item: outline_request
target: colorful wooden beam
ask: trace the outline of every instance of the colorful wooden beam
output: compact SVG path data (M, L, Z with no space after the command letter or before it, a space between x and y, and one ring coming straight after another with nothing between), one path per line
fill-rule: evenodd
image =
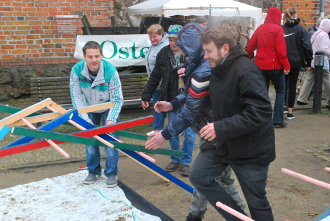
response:
M8 106L9 105L4 105L0 104L0 111L8 113L14 114L22 110L22 109L14 107ZM41 113L36 112L29 115L30 116L34 116L41 115Z
M4 127L0 129L0 140L2 140L2 138L6 136L10 131L10 129L6 124Z
M39 149L45 147L49 145L43 141L39 141L31 143L27 143L34 139L34 137L24 137L13 142L1 148L0 149L0 157L19 153L31 150ZM149 123L154 121L152 116L148 116L132 120L118 123L114 125L110 125L102 127L101 133L105 133L112 130L118 128L124 129ZM66 122L72 113L76 113L78 110L72 110L60 117L38 128L40 130L49 131L55 128L61 122L56 121ZM94 128L94 129L73 133L74 135L78 134L85 137L89 137L94 135L98 135L100 131L97 130L100 128ZM102 134L100 137L107 139L111 141L115 141L113 139L109 139ZM64 142L59 141L55 141L56 144L62 143ZM6 149L15 148L12 150L6 150ZM80 117L76 117L80 119Z
M113 134L119 136L135 139L139 140L146 141L148 140L148 136L135 133L119 130L118 131L114 131Z
M49 139L43 139L48 143L56 150L61 154L67 159L71 158L70 157L69 154L68 154L56 144L51 140ZM35 130L36 129L33 125L23 118L22 117L22 121L30 128Z
M325 188L330 189L330 184L328 183L324 183L326 182L320 181L318 180L301 174L284 168L282 168L281 171L282 172L295 177L306 181Z
M224 204L220 202L217 202L216 205L218 207L238 218L244 221L254 221L254 220L239 212Z
M130 156L135 160L140 162L144 166L149 168L156 173L171 181L191 193L193 193L193 188L179 179L165 171L159 167L136 153L137 152L127 150L123 150L126 154ZM74 134L81 134L85 133L89 136L94 133L97 134L100 132L104 133L110 130L114 130L118 128L124 129L130 127L141 125L145 123L149 123L153 122L153 116L142 118L125 122L122 122L115 125L104 126L100 131L98 127L92 130L82 131ZM6 156L23 152L37 149L42 148L50 145L44 141L38 141L32 142L27 144L25 143L18 146L13 146L5 148L0 148L0 157ZM65 142L62 141L53 141L57 144ZM106 134L102 134L101 136L106 137ZM71 113L66 113L71 115L73 113L69 112ZM50 127L54 125L49 125ZM112 138L108 138L108 140L110 139Z
M154 171L168 179L179 186L192 194L194 189L190 186L184 182L177 178L161 168L149 161L145 159L133 151L123 150L126 153Z
M31 123L35 123L42 122L55 119L56 118L62 115L62 113L58 113L60 112L56 113L41 114L37 116L30 117L24 118L27 120ZM96 111L100 110L109 109L113 107L114 106L113 102L107 102L109 103L99 104L77 109L79 114L87 113ZM8 125L10 127L26 125L20 120L17 121L12 123Z
M8 125L27 116L44 108L50 105L54 102L49 98L46 99L37 103L22 110L5 118L0 121L0 127L3 127L4 125Z
M60 106L59 106L57 110L55 108L59 105L55 104L56 106L47 106L48 109L54 112L58 111L62 113L66 113L68 111L66 110ZM101 142L105 144L109 147L114 148L114 145L113 145L106 140L102 138L97 135L96 135L92 137L94 137L94 138ZM86 130L86 128L74 121L70 119L71 120L68 120L69 123L81 130ZM140 155L152 162L156 162L156 160L148 155L145 155L147 154L140 152L136 152ZM120 140L115 138L110 135L108 136L112 138L116 141L122 143ZM86 121L86 124L93 128L95 128L95 126L91 124ZM121 150L118 151L122 152ZM63 109L60 109L61 108Z
M45 124L38 128L40 130L50 131L51 130L68 121L71 114L73 113L77 114L77 110L71 110L59 117ZM6 149L12 147L10 146L15 146L28 143L29 142L36 138L34 137L27 137L27 136L18 139L8 144L1 148L0 149Z
M46 139L69 142L96 146L102 146L106 147L106 145L95 139L91 138L87 138L80 135L79 134L75 135L71 135L53 132L37 130L28 129L28 128L17 127L13 127L10 131L14 134L34 137L39 138ZM120 149L135 151L139 151L149 153L167 155L177 156L182 157L183 153L180 151L175 151L167 149L162 149L160 148L155 150L145 149L145 146L141 145L137 145L125 143L111 142L109 142L113 144L115 148Z
M31 123L37 123L43 121L38 117L43 117L43 119L48 120L52 120L62 115L61 113L53 113L43 114L36 112L29 115L30 117L25 118ZM148 136L130 132L117 130L119 131L114 131L113 134L116 135L130 138L135 139L142 140L146 141L148 138ZM94 105L87 107L83 108L77 109L79 114L86 113L90 112L92 110L88 107L93 107L94 106L99 108L100 110L106 107L109 108L113 106L113 102L109 102L111 103L107 103L98 105ZM18 112L22 110L22 109L5 105L0 105L0 111L13 114ZM21 123L24 123L19 120L9 125L11 127L17 126L21 126ZM72 125L68 123L64 124L70 125ZM32 116L37 116L35 117Z

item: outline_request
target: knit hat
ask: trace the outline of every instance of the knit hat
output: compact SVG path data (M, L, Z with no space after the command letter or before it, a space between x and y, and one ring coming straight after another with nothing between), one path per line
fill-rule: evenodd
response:
M168 29L168 37L171 38L175 38L177 37L179 33L182 28L182 26L180 25L170 25Z

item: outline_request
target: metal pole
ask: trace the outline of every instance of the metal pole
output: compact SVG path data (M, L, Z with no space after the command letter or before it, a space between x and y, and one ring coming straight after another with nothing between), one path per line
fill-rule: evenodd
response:
M313 109L313 113L317 113L321 112L321 108L322 92L323 71L324 61L324 52L320 51L318 51L315 53L314 62L315 67L314 72L314 90Z
M321 0L320 13L320 17L324 17L324 12L325 0Z

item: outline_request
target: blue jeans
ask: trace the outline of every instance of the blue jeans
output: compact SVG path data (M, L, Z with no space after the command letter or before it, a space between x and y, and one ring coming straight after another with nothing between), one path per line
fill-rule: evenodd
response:
M263 74L265 78L265 82L267 87L267 92L269 88L269 84L270 80L271 80L274 86L276 92L276 96L274 106L273 119L273 123L279 124L283 124L284 122L284 111L285 91L286 88L285 83L285 77L283 69L276 69L272 70L262 70Z
M243 214L244 212L234 199L225 190L215 179L221 175L226 170L229 164L235 173L240 185L248 205L252 219L256 221L272 221L274 220L271 208L266 197L266 183L269 165L260 165L255 163L241 164L235 164L222 162L215 154L215 148L211 148L213 149L201 150L193 164L189 176L190 181L196 189L198 191L205 196L212 206L228 221L238 221L242 220L215 206L218 201L226 205Z
M87 170L92 174L101 174L101 170L102 168L100 164L101 159L99 146L87 145L86 146L86 162ZM108 177L110 175L115 175L119 172L117 167L119 154L117 149L108 147L104 147L105 149L106 157L106 161L104 174ZM109 112L109 110L102 113L88 113L88 115L91 120L95 126L100 124L101 121L104 126ZM111 135L118 139L120 137L113 135ZM118 116L117 122L119 122L119 118Z
M183 153L183 157L173 156L170 157L172 162L181 162L181 164L185 164L189 165L192 160L192 155L194 148L195 139L196 135L192 130L189 126L184 132L184 139L182 151ZM171 149L174 150L179 151L180 149L180 136L178 136L170 138L169 143L170 141ZM177 113L175 112L170 111L169 113L168 111L168 120L169 122L176 117Z
M165 118L164 115L164 113L157 113L155 110L154 113L154 123L152 128L154 129L152 130L163 130ZM154 107L155 105L158 100L159 102L159 97L160 93L156 91L152 94L153 104Z

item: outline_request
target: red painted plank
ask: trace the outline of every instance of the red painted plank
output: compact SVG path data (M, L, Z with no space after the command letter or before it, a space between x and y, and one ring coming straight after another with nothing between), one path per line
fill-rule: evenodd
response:
M119 123L114 125L105 126L101 128L97 128L89 130L77 132L72 134L77 136L88 137L92 136L106 133L118 130L124 129L141 125L153 122L153 116L149 116L151 117L142 118L137 120L133 120L126 122ZM45 141L37 141L39 142L35 142L16 146L14 146L1 150L0 148L0 157L2 157L16 154L33 150L38 149L49 146L49 144ZM57 144L64 143L66 142L60 141L53 141Z

